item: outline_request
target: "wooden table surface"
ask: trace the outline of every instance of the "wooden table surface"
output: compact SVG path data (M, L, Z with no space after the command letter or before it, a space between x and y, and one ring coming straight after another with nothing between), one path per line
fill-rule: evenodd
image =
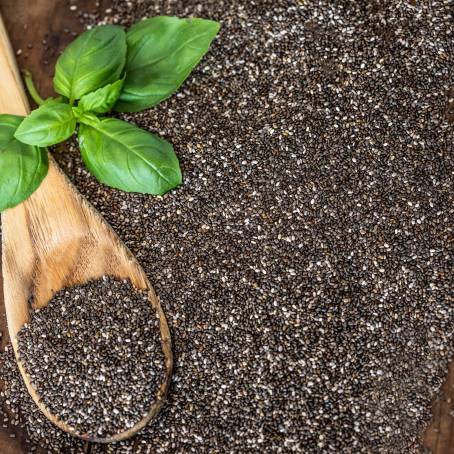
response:
M98 2L94 0L0 0L0 10L6 25L13 46L17 53L17 59L20 68L32 71L39 90L44 97L53 95L52 82L53 70L56 59L61 51L74 37L74 33L80 33L82 26L78 15L79 11L88 12L102 12L109 6L110 0L102 0ZM454 417L450 415L454 410L454 360L450 366L448 375L439 397L433 404L433 418L424 436L424 446L437 454L454 454ZM18 454L27 453L26 436L23 430L12 427L0 428L0 454ZM3 335L0 340L0 347L4 348L8 341L5 314L0 285L0 331ZM69 10L71 5L75 5L79 8L74 11Z

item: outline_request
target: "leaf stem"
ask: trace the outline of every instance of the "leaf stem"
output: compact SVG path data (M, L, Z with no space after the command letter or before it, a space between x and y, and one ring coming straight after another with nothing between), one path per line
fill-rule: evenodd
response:
M25 84L30 95L37 105L41 106L44 102L43 98L40 96L35 86L31 72L27 70L24 71L24 76Z

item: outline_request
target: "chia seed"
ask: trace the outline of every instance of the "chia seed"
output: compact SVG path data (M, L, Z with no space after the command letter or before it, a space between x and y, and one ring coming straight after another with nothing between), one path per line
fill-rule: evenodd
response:
M155 400L159 387L165 376L164 355L161 348L159 322L155 311L150 303L147 291L139 291L128 281L121 281L107 277L98 280L59 291L44 308L35 310L31 313L30 322L24 325L18 333L19 356L30 378L32 385L49 411L80 434L88 434L93 437L104 438L131 428L147 414Z
M160 198L128 194L99 185L84 168L75 145L56 155L59 163L81 191L106 218L143 265L161 299L172 332L176 365L168 407L134 439L109 446L93 445L91 453L246 452L418 452L419 439L429 419L431 403L443 380L453 349L454 318L453 281L454 154L453 88L454 84L453 9L452 0L410 1L172 0L140 1L115 1L106 17L83 13L87 25L110 22L127 25L155 14L204 17L222 21L221 34L203 61L176 95L152 110L122 117L173 142L184 174L184 186ZM47 426L27 425L42 430L41 443L46 447ZM27 400L26 393L15 391L16 400ZM19 386L7 375L7 386Z

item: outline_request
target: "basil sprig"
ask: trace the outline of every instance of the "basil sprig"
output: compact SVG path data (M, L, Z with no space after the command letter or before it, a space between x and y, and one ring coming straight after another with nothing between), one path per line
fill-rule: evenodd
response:
M164 139L123 121L102 116L111 112L135 112L155 106L176 92L208 50L219 29L219 23L208 20L159 16L136 23L126 33L121 26L105 25L94 28L82 34L69 45L58 59L53 82L55 90L61 97L44 100L39 96L29 74L25 77L27 88L39 107L25 118L11 115L0 115L0 211L17 205L27 198L37 189L47 173L48 163L46 147L66 140L76 132L83 160L88 169L101 183L129 192L162 195L181 184L182 176L178 159L171 144Z

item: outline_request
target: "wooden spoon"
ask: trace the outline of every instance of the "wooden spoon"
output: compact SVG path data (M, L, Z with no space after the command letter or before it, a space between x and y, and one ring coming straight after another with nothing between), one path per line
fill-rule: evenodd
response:
M15 208L6 210L1 216L3 237L2 256L4 296L9 333L19 368L29 392L41 411L59 428L82 439L97 442L111 442L125 439L135 434L151 421L162 407L169 386L173 363L170 334L164 313L147 277L135 258L105 221L71 184L51 157L48 174L37 191L27 200ZM98 438L88 434L80 433L53 415L40 399L18 357L17 333L23 325L29 321L29 301L32 296L34 308L44 307L57 291L63 288L85 283L108 274L121 279L129 279L137 288L148 289L150 303L159 314L162 345L166 363L166 376L147 415L132 428L108 438ZM0 15L0 113L27 115L29 108L11 46Z

